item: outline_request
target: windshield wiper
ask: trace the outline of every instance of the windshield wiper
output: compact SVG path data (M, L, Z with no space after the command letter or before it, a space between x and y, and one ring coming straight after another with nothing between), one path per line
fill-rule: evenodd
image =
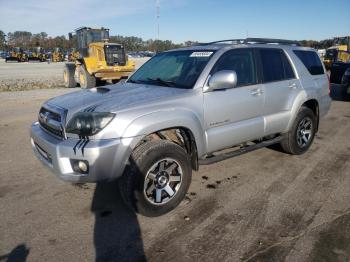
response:
M156 79L151 78L147 78L147 80L148 80L159 83L159 84L164 85L169 87L173 87L177 85L176 84L175 82L163 80L159 78L154 78Z
M126 81L129 83L140 83L142 82L137 80L136 82L136 80L132 80L130 79Z

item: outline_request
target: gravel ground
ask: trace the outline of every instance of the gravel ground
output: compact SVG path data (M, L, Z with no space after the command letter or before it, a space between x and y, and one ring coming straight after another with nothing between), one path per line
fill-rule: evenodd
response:
M66 89L51 89L0 93L0 261L79 261L263 261L350 261L350 142L349 138L350 122L350 104L343 99L340 86L332 86L334 100L328 115L321 123L319 132L309 152L301 156L291 156L274 149L266 148L208 166L203 166L193 174L193 180L186 199L172 213L156 218L148 218L137 215L126 208L121 200L115 183L74 185L59 180L40 164L31 151L28 130L31 122L35 120L41 103L50 97L74 91Z
M63 80L63 67L65 63L61 62L57 63L49 63L31 62L19 63L15 62L7 63L2 59L0 59L0 91L15 91L36 89L53 88L57 88L64 87ZM136 65L136 69L149 59L147 58L137 58L135 59Z

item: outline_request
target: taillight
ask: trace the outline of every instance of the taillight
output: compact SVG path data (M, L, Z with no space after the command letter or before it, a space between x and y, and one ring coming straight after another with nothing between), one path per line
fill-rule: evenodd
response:
M328 93L330 97L331 91L331 84L329 75L327 73L328 83L328 91L329 89Z

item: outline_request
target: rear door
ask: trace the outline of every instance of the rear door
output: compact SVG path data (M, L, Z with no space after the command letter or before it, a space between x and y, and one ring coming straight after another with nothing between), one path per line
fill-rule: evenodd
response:
M296 77L295 73L292 67L289 59L285 51L279 48L261 48L259 51L260 71L265 90L265 100L263 112L264 118L264 134L267 135L278 133L283 131L288 125L291 102L298 93L301 87L300 81Z
M262 84L258 84L258 80L256 67L255 52L251 49L245 48L230 50L223 54L214 66L211 72L211 76L216 72L223 70L234 70L237 75L237 87L230 89L220 90L204 93L204 113L206 125L207 147L207 151L211 152L261 137L263 134L264 121L263 123L262 113L264 101L264 92Z

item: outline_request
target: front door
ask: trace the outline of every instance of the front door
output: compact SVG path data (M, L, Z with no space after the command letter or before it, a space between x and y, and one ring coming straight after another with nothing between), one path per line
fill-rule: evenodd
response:
M258 84L258 81L254 51L248 48L230 50L223 54L211 71L211 75L222 70L234 70L237 75L237 87L230 89L220 90L204 93L204 112L206 128L207 152L212 152L261 137L264 132L263 108L264 102L264 84Z

